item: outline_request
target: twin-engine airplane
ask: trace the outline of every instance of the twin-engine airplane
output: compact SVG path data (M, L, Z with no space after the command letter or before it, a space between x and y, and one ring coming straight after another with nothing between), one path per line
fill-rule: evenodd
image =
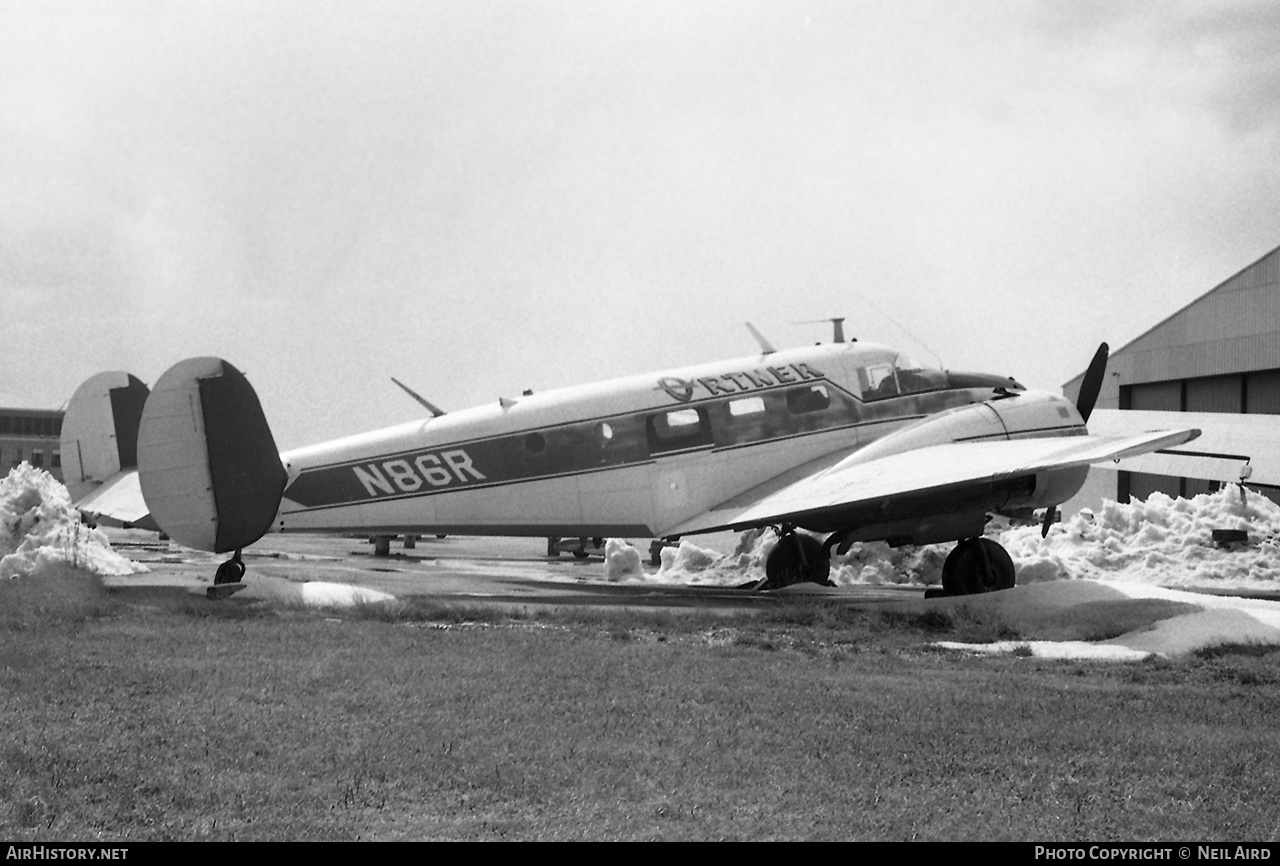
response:
M1046 509L1045 532L1057 506L1078 492L1091 465L1178 445L1199 435L1193 428L1103 437L1086 430L1108 358L1105 343L1090 366L1078 405L1051 393L1029 391L1008 377L925 369L889 348L855 341L776 351L761 337L761 355L523 396L313 446L279 453L254 389L237 369L217 357L183 360L163 374L152 391L125 373L101 373L80 386L68 409L63 429L64 474L86 513L122 522L151 521L184 546L234 555L218 568L215 583L239 582L245 571L240 551L271 531L666 538L769 526L781 536L766 562L767 586L828 579L831 550L843 552L855 541L885 540L894 545L959 541L943 566L944 591L959 595L1008 588L1015 582L1008 552L982 532L991 515Z

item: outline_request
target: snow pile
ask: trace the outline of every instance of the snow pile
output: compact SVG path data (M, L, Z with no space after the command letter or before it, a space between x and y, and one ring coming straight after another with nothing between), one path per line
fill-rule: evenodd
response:
M1256 492L1241 497L1239 488L1232 487L1190 499L1175 499L1156 492L1147 500L1123 504L1107 501L1096 514L1086 509L1053 528L1045 539L1038 524L1013 526L1001 518L992 522L985 533L1007 549L1015 564L1017 584L1073 578L1140 581L1158 585L1236 588L1274 587L1280 579L1280 507ZM833 557L832 580L838 584L895 583L917 585L940 585L942 565L954 545L950 543L893 549L882 542L853 544L846 555ZM1220 546L1212 540L1213 529L1244 530L1249 537L1247 543Z
M720 586L735 586L764 577L762 546L766 554L775 542L771 534L759 529L744 533L735 552L727 555L713 549L703 547L683 539L676 548L662 548L660 555L660 565L656 573L647 573L643 567L641 551L622 539L609 539L606 543L605 575L610 582L636 582ZM762 540L758 537L763 533L770 536Z
M611 538L606 541L605 558L606 579L611 582L620 582L636 579L643 579L644 575L640 551L623 540Z
M43 575L70 569L100 576L132 574L147 571L146 567L122 557L113 550L105 534L83 525L66 488L47 472L22 462L0 481L0 580Z
M682 539L676 548L665 548L660 552L661 562L657 573L649 579L672 584L736 587L765 579L764 560L777 542L773 532L763 528L745 531L741 534L733 551L726 554Z
M322 608L345 608L391 601L395 601L395 596L381 591L355 585L321 581L293 582L280 577L264 576L253 576L245 581L245 589L237 594L236 598L266 601L287 606Z
M833 555L831 580L838 585L894 584L941 585L942 566L955 543L916 546L890 547L886 542L864 542L852 544L845 555Z
M1019 584L1071 577L1139 581L1168 586L1253 588L1274 587L1280 579L1280 507L1256 492L1242 497L1238 487L1233 487L1187 499L1174 499L1156 492L1148 500L1123 504L1107 501L1096 514L1085 509L1041 538L1037 527L1013 527L996 536L1014 558ZM1249 541L1220 547L1212 540L1213 529L1244 530Z
M1085 510L1055 527L1042 539L1039 526L1012 526L1001 518L989 524L987 534L1005 547L1014 561L1019 584L1073 578L1139 581L1158 585L1233 588L1275 588L1280 582L1280 507L1255 492L1241 498L1239 487L1232 487L1190 499L1174 499L1156 492L1148 500L1123 504L1107 501L1097 513ZM657 573L648 575L633 562L624 568L607 556L606 574L612 580L735 586L764 578L764 561L777 539L770 530L758 529L743 533L734 552L726 554L682 540L678 548L662 550L662 564ZM883 542L854 543L844 555L833 554L830 579L837 585L894 584L932 586L940 585L942 566L954 543L893 548ZM1244 530L1248 536L1248 542L1221 546L1212 540L1213 529ZM611 539L615 551L635 550L624 542Z

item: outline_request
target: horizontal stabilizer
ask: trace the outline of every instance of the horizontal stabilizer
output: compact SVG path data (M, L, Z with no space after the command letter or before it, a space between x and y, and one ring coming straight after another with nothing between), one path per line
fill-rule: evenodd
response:
M137 469L127 469L110 478L76 503L77 510L94 524L126 528L136 528L156 531L160 528L151 517L140 488Z

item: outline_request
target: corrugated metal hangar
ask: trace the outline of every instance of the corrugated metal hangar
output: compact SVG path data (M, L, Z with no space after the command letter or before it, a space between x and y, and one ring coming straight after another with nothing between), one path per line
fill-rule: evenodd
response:
M1270 252L1112 354L1097 404L1098 408L1280 415L1280 247ZM1209 491L1217 486L1209 481L1094 469L1086 489L1063 510L1071 510L1107 498L1125 502L1148 497L1154 490L1185 498ZM1064 385L1064 394L1076 399L1084 373ZM1280 488L1258 487L1270 498L1280 502Z

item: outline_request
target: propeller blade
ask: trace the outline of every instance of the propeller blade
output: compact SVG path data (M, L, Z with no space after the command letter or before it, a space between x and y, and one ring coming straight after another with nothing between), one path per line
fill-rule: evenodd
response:
M1041 529L1042 538L1046 538L1052 525L1057 521L1059 514L1057 507L1049 506L1046 510Z
M1091 362L1086 372L1082 383L1077 402L1077 408L1083 420L1087 422L1092 412L1100 392L1107 365L1109 348L1105 342L1100 345Z

